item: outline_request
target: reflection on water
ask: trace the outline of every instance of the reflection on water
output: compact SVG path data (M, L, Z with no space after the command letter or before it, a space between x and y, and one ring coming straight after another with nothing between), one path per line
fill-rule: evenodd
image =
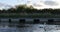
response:
M23 24L13 23L9 23L5 22L7 23L3 22L5 23L0 23L0 32L50 32L51 30L51 32L59 30L60 30L60 25L49 25L37 24ZM60 32L60 31L59 31L59 32Z

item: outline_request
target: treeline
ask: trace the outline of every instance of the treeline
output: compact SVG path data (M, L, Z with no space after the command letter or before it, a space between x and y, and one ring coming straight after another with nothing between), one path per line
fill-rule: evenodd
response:
M38 10L33 8L32 6L28 7L24 5L20 6L15 7L17 8L11 8L7 10L3 9L4 10L0 10L0 13L51 13L56 14L54 13L59 14L60 14L60 9L50 9L52 8L46 9L42 9Z

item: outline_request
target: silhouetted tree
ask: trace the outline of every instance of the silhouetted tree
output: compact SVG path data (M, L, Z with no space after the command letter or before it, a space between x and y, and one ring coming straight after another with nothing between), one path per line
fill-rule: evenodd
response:
M37 10L39 9L34 9L33 6L28 7L27 5L19 5L17 6L15 7L17 8L11 8L7 10L3 9L4 10L0 10L0 14L1 12L4 13L49 13L56 14L60 14L60 9L50 9L52 8L47 9L43 9Z

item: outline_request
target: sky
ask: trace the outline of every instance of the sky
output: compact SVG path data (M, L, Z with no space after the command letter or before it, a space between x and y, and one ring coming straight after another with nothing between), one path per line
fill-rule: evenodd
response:
M13 7L17 6L15 5L27 4L28 6L31 5L35 8L38 9L50 8L54 8L52 9L56 8L54 9L60 8L60 0L0 0L0 9L7 9Z

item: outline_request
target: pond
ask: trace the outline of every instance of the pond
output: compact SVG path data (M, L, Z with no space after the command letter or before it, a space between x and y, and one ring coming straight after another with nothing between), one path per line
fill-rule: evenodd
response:
M4 23L6 24L3 23L1 24L0 25L0 32L51 32L49 31L54 32L55 31L56 32L56 31L60 32L60 25L49 25L37 24L20 24L22 25L18 24L14 24ZM18 28L18 26L19 26L19 27Z

